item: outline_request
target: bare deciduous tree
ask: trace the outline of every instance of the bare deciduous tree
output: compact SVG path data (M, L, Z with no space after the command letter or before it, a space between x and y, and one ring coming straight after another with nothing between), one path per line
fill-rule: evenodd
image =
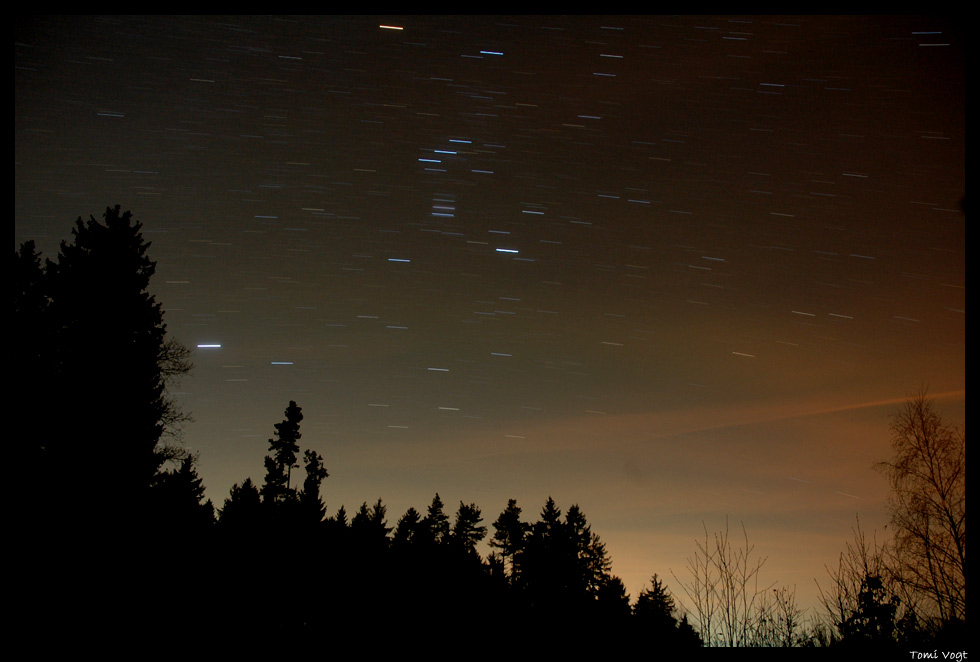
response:
M965 620L966 596L965 430L944 422L923 388L901 408L892 424L894 458L875 466L888 478L892 491L890 506L894 531L893 568L901 582L925 600L927 613L942 622Z
M705 645L736 647L753 645L762 597L773 586L759 587L759 572L767 558L751 559L754 546L750 544L743 524L744 547L737 547L729 538L727 519L725 529L715 533L712 541L705 526L704 542L696 541L697 551L688 561L689 581L678 580L692 604L695 627Z
M167 391L175 389L183 377L189 374L194 367L191 350L174 338L166 338L159 348L158 355L158 362L161 377ZM163 436L174 442L169 444L162 441L158 446L158 452L165 461L172 460L176 457L178 462L183 460L184 455L180 445L183 424L194 421L191 415L183 411L179 403L173 395L168 393L163 402L161 421L163 425Z
M813 638L814 626L806 610L802 609L796 601L795 588L784 587L773 587L761 596L753 623L752 645L762 647L795 647L808 645Z

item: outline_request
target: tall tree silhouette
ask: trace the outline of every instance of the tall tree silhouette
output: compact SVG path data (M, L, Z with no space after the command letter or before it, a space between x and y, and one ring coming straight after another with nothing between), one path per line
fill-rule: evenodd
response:
M224 529L230 527L238 529L257 526L261 513L261 500L260 493L250 477L241 484L234 484L219 513L219 522Z
M436 543L441 543L448 537L450 528L448 516L444 513L444 505L438 493L436 493L422 521L422 527L426 538L429 542Z
M77 519L87 528L101 524L111 529L116 523L139 524L156 474L170 454L160 451L163 434L182 419L177 404L167 396L166 385L191 369L186 348L167 338L161 307L147 289L156 265L146 254L150 245L141 235L142 225L118 206L106 209L103 221L77 219L70 242L62 241L56 260L47 259L42 273L33 243L24 244L18 254L17 318L15 325L36 336L28 348L36 375L25 386L42 379L45 401L36 405L56 413L34 420L35 450L49 475L57 477L61 495L70 495ZM16 363L17 379L25 379L24 366Z
M563 521L561 512L553 498L549 497L541 512L540 519L532 525L520 551L515 556L515 567L509 589L520 611L533 620L541 620L556 628L567 622L579 620L595 624L602 622L605 629L630 617L629 600L621 580L610 574L611 563L604 544L594 532L578 505L570 507Z
M480 525L482 517L480 508L473 504L467 505L460 501L450 539L454 545L468 555L476 556L476 545L484 539L487 533L487 527Z
M321 482L329 475L323 463L323 457L311 449L306 449L304 453L304 465L306 476L299 497L300 505L304 518L315 523L321 522L326 514L326 507L320 495Z
M349 522L345 506L341 504L334 516L328 517L325 521L327 530L331 533L332 538L336 540L340 540L344 539L349 530L350 522Z
M187 452L176 469L159 472L154 479L151 492L153 506L157 513L156 518L167 530L187 535L199 535L214 523L215 513L212 502L205 498L205 488L195 466L196 457Z
M563 599L568 569L567 558L562 558L562 530L561 513L553 498L549 496L538 520L532 526L521 561L521 586L532 606L537 606L544 602Z
M380 497L370 509L365 501L351 521L350 527L353 534L358 542L375 550L386 549L389 542L388 538L391 528L387 526L386 517L387 507L383 505Z
M945 422L923 388L897 412L892 425L893 459L875 466L888 478L892 493L889 503L895 534L892 566L902 582L923 598L923 616L932 617L941 626L966 620L966 482L965 431Z
M36 490L36 497L25 500L25 524L36 528L23 538L35 565L38 595L100 595L80 608L70 618L83 630L112 622L121 631L144 631L166 602L154 589L167 569L153 559L163 559L180 543L161 539L162 530L176 536L181 501L207 525L207 504L200 503L200 487L191 460L181 464L182 454L167 446L165 435L184 419L166 388L190 369L189 350L167 336L162 309L148 289L155 269L139 222L118 206L106 209L102 220L77 218L70 241L61 242L57 256L40 267L40 256L30 241L16 253L15 327L18 340L26 340L14 362L18 412L13 434L23 440L32 466L44 471L45 483L57 489ZM175 471L160 472L168 459L179 462Z
M676 602L658 575L654 574L649 588L645 588L639 595L633 609L637 634L646 641L655 642L661 650L668 651L672 649L698 647L702 645L700 637L688 622L685 614L678 620Z
M397 522L392 538L392 543L393 547L399 550L403 550L413 543L416 535L419 530L421 519L421 515L414 507L410 507L402 517Z
M593 611L598 619L608 627L619 629L627 624L632 612L628 595L624 584L619 577L610 574L605 576L597 588L595 594L595 607Z
M595 596L607 580L611 564L605 545L600 539L598 535L594 534L579 506L575 504L569 508L566 514L564 529L567 549L578 589Z
M651 587L643 590L638 597L634 608L634 615L643 620L648 628L655 631L661 631L676 626L676 620L674 615L676 607L674 599L658 576L654 574L651 580Z
M282 422L275 424L275 437L269 440L269 449L272 455L265 457L266 478L262 490L263 501L271 505L294 501L296 494L290 483L292 468L299 466L296 462L299 449L298 441L301 437L299 425L303 418L301 409L294 401L290 401L285 411L285 417Z
M531 525L521 520L522 509L517 505L516 499L509 499L506 509L500 515L492 525L495 531L489 544L493 548L499 549L507 576L511 582L517 581L520 566L518 557L523 552L527 535L531 529Z

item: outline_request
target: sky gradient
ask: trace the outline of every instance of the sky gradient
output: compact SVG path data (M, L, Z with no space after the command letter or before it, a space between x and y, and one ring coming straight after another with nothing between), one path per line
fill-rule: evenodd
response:
M949 421L965 421L965 47L953 21L929 16L166 17L19 18L15 49L15 247L30 238L51 259L74 222L119 203L142 222L158 270L151 284L172 336L195 349L195 368L178 395L195 420L183 431L211 498L219 508L233 483L261 479L268 442L290 399L303 407L301 447L320 451L330 472L322 491L330 512L383 498L392 526L410 505L422 510L438 490L449 511L461 500L481 507L488 526L514 497L532 522L550 494L563 510L577 502L604 541L633 599L654 572L683 600L677 580L703 531L742 524L766 563L762 579L794 586L807 607L849 537L857 514L868 531L885 525L886 482L871 466L889 455L889 418L906 397L926 385Z

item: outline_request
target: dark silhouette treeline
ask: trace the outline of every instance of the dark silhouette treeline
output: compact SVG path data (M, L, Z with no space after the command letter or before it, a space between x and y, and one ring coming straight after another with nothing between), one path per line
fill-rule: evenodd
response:
M941 421L922 394L895 424L897 459L884 465L897 495L894 520L906 532L897 547L868 545L860 533L831 573L832 585L821 598L829 617L807 625L791 591L751 592L738 578L751 577L762 566L746 566L751 548L733 549L725 533L698 547L691 583L681 585L692 604L693 624L657 575L632 603L604 545L577 504L562 510L550 496L533 519L512 498L492 522L475 503L444 504L437 492L427 507L392 517L381 499L349 513L343 505L330 516L321 494L329 475L321 454L301 447L302 409L291 400L271 436L261 484L248 477L233 486L219 509L207 499L194 456L180 444L181 425L189 420L167 391L192 369L190 350L168 336L161 307L147 289L155 268L138 223L118 206L106 209L103 222L79 219L54 260L43 260L30 240L15 250L11 428L7 445L13 516L14 629L36 642L65 641L75 650L108 649L128 642L168 644L172 647L194 640L277 649L282 654L348 651L400 655L521 657L531 653L573 657L641 651L653 655L684 654L703 645L840 646L896 652L966 642L965 497L965 436ZM931 478L911 482L925 456L941 458ZM739 637L718 635L722 626Z
M319 494L320 482L328 475L317 452L304 452L304 480L293 486L288 478L290 463L297 461L301 409L291 401L271 443L264 482L260 487L249 478L232 487L214 526L214 539L225 549L222 594L237 596L230 603L247 604L251 601L281 605L272 615L249 608L230 619L237 626L254 616L253 628L280 628L284 637L299 630L324 633L338 626L353 631L370 624L405 633L432 631L432 636L475 646L489 623L508 622L514 627L513 640L528 643L549 631L574 629L577 646L622 645L636 637L653 638L664 648L697 647L701 642L684 617L678 622L673 600L660 582L642 594L634 611L621 580L611 573L610 556L576 504L563 513L552 499L547 500L536 522L528 522L514 499L488 527L478 505L460 502L453 515L436 493L424 513L411 507L392 524L381 499L349 515L344 507L328 518ZM268 563L273 558L292 569L275 581L250 582L248 569ZM477 549L487 539L491 552L484 558Z
M207 498L192 455L179 442L181 424L190 419L168 395L168 389L191 370L190 350L167 336L161 306L147 290L156 265L149 259L140 224L118 206L107 208L102 221L78 219L55 259L43 259L30 240L15 252L12 464L18 556L25 577L17 618L29 632L58 634L74 642L145 640L192 630L213 637L301 647L359 635L365 647L398 642L406 648L455 656L490 646L504 656L525 645L567 646L568 650L619 644L638 638L668 650L702 644L658 579L633 608L603 545L576 504L563 513L550 497L535 521L527 521L514 499L489 526L475 503L448 509L437 493L423 514L413 508L392 523L381 499L350 514L342 507L329 517L320 490L328 474L318 452L300 449L301 407L290 401L283 421L274 426L261 486L248 479L235 485L219 510ZM491 550L484 558L477 547L486 540Z

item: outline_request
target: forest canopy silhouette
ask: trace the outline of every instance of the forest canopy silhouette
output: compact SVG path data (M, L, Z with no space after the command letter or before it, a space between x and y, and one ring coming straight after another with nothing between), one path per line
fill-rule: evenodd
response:
M118 205L105 210L102 221L78 219L54 260L43 260L30 240L15 251L13 448L21 505L18 511L27 566L36 587L27 601L24 618L86 631L97 626L117 628L133 636L151 636L167 618L228 634L243 633L269 640L386 632L469 646L500 623L510 623L513 643L553 644L558 632L575 632L562 640L567 648L687 650L706 645L902 647L961 641L966 619L965 544L965 435L942 422L923 391L903 409L894 426L896 460L881 465L894 487L893 515L899 532L895 545L868 544L859 528L824 596L825 617L810 617L796 604L792 588L750 585L764 561L752 561L747 533L743 547L722 531L698 544L682 595L672 595L658 573L632 603L605 546L577 503L564 509L549 497L533 522L513 498L492 522L476 503L445 504L437 491L427 507L392 518L381 498L350 513L342 505L330 516L320 490L329 475L323 455L301 445L302 407L291 399L272 431L260 481L244 476L217 508L207 498L194 455L180 444L180 427L191 420L167 391L192 369L190 350L168 335L161 306L147 289L155 270L140 223Z

